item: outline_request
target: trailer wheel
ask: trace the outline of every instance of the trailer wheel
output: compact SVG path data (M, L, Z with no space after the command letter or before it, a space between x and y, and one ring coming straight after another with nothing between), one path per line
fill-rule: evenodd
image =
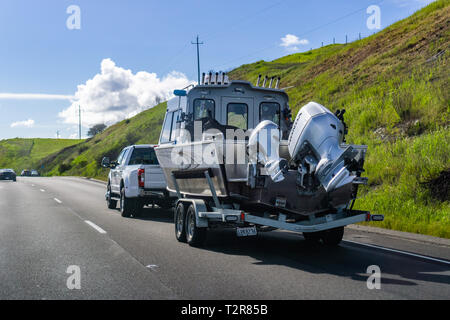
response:
M304 232L303 235L305 239L305 241L311 244L316 244L320 241L321 237L321 234L318 232Z
M185 231L186 229L186 237L187 243L191 246L202 246L206 238L206 233L207 229L205 228L201 228L197 227L196 222L196 216L195 207L192 205L190 205L187 211L186 218Z
M184 204L180 202L177 206L175 210L174 218L175 230L176 239L180 242L186 242L185 218L185 208Z
M344 232L344 227L333 228L335 229L326 230L321 232L321 237L324 244L330 246L337 246L342 240Z

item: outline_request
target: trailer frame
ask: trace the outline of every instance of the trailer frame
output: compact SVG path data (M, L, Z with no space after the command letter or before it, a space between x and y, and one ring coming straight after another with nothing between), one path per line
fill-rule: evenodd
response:
M275 220L272 215L265 213L263 217L252 214L239 209L233 208L229 205L222 203L217 195L212 181L207 169L204 174L210 188L212 196L207 198L212 198L214 204L209 210L205 200L197 198L187 198L180 192L178 184L174 175L172 174L173 182L175 186L178 199L174 207L177 208L179 203L186 205L192 205L195 211L195 220L197 228L208 228L213 225L216 227L221 225L226 226L232 226L238 228L249 226L267 227L299 233L317 233L365 221L383 221L384 215L372 215L369 211L365 211L346 209L338 209L334 212L318 217L314 214L309 215L309 219L295 222L287 222L287 215L280 212Z

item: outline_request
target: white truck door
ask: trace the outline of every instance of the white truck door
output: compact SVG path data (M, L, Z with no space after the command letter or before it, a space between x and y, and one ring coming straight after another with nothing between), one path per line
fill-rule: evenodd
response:
M111 170L111 189L113 193L117 193L117 195L120 191L120 183L122 178L123 166L126 154L128 149L124 149L120 154L117 160L117 164L115 168Z

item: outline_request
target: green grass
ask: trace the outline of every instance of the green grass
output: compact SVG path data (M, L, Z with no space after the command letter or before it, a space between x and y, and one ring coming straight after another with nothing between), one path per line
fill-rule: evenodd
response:
M36 169L41 170L40 161L47 156L55 153L67 147L75 145L81 142L83 140L61 139L26 139L14 138L16 139L0 140L0 168L8 167L13 169L19 173L24 169Z
M337 44L303 53L294 54L269 62L261 61L243 66L231 72L230 77L234 79L246 79L254 83L259 75L282 76L282 87L289 87L290 104L296 114L301 107L311 100L318 102L333 110L346 108L345 116L349 129L348 142L369 145L365 174L369 179L369 186L362 188L355 207L385 215L385 221L376 225L383 227L450 238L450 202L437 200L422 183L437 177L440 172L450 168L450 99L449 70L450 44L449 37L450 5L448 0L435 2L406 19L398 22L373 36L347 45ZM430 59L441 51L445 53L437 60Z
M439 0L412 15L367 38L348 44L335 44L303 53L292 54L270 62L262 61L244 65L230 72L230 78L247 80L255 83L258 75L281 76L281 87L287 87L294 118L300 107L313 100L333 110L346 108L345 116L349 129L348 142L369 145L365 174L369 179L369 185L360 189L360 198L356 203L356 207L385 215L385 221L374 225L394 229L450 238L450 202L436 200L422 182L438 177L440 171L450 168L450 96L449 73L450 43L449 38L450 0ZM102 156L116 157L123 147L135 143L157 143L167 104L163 103L130 119L119 122L93 138L76 145L70 145L56 153L50 153L38 161L39 168L42 164L46 175L77 175L106 179L108 171L99 166ZM9 156L9 161L21 161L29 149L29 141L15 141L18 146L14 157ZM0 162L5 153L0 144ZM443 51L439 59L432 58Z
M100 163L103 156L108 156L115 159L124 147L133 144L138 144L157 143L167 104L164 102L153 108L143 112L132 118L120 122L108 128L103 132L84 142L78 145L67 148L56 154L41 159L40 164L46 168L45 175L77 175L95 178L105 180L107 176L108 170L101 167Z
M356 208L367 210L372 212L385 214L385 220L379 226L393 229L450 238L450 202L441 202L435 199L429 190L421 182L437 177L441 171L450 167L450 130L442 129L413 138L407 138L391 143L373 142L369 144L369 155L365 167L369 182L369 186L361 189L360 194L361 198L356 203Z

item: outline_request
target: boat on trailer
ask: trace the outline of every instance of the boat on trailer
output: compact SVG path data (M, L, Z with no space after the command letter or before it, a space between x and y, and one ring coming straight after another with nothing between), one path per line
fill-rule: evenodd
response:
M259 231L281 229L303 232L306 238L337 244L342 238L343 226L352 223L370 220L382 220L383 216L353 209L359 185L367 183L367 178L361 178L367 146L346 144L345 138L347 127L344 121L345 110L339 110L334 113L316 102L311 102L302 107L293 122L287 93L279 88L280 78L258 77L256 85L240 80L229 81L227 75L220 73L203 74L201 84L174 91L175 97L169 100L158 146L155 151L166 178L168 190L177 193L179 199L175 208L175 229L178 240L197 245L203 242L208 228L223 226L237 227L238 235L252 235Z

